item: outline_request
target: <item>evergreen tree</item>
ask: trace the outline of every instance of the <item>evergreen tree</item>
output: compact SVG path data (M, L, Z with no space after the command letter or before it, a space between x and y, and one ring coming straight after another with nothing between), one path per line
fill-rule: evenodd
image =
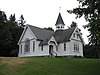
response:
M8 23L6 23L1 33L0 40L1 40L0 43L1 46L0 49L3 49L0 51L1 53L1 55L5 56L9 56L12 46L12 44L13 40L11 31L10 27Z
M6 15L4 11L0 11L0 33L1 31L3 28L3 27L5 24L7 20L7 19Z
M18 26L22 27L23 28L26 26L24 25L26 22L24 19L23 15L21 15L19 19L21 20L18 20Z
M12 46L11 49L11 54L9 55L16 56L17 56L18 52L19 48L18 50L18 45L17 44L23 30L23 28L18 26L18 24L16 20L15 14L13 15L11 15L9 19L8 24L10 27L10 29L12 36L13 41L11 45Z
M7 19L6 15L4 11L0 11L0 55L4 54L6 52L2 50L4 50L3 43L3 39L2 35L4 35L3 32L4 27L7 21ZM5 33L6 33L6 32L5 31ZM4 41L5 41L5 40L4 39Z
M95 51L95 47L92 45L86 44L88 45L84 45L84 52L83 50L84 57L89 58L97 58L97 52Z
M10 15L9 20L6 21L4 25L0 34L0 55L3 56L17 56L18 52L18 45L17 44L23 30L23 28L22 28L17 25L18 23L17 24L15 14L12 15L11 13L11 17Z
M72 25L71 23L70 27L77 27L78 26L76 22L72 21Z
M88 37L89 37L89 44L92 44L90 45L95 46L95 51L99 53L96 54L98 55L96 56L100 58L100 0L77 0L79 3L79 7L75 8L72 10L68 10L69 13L73 13L77 15L76 18L81 18L79 17L85 16L83 17L87 20L85 21L88 21L88 24L84 26L86 29L87 27L90 34Z
M47 27L49 28L44 28L44 29L52 31L53 31L55 30L51 27Z

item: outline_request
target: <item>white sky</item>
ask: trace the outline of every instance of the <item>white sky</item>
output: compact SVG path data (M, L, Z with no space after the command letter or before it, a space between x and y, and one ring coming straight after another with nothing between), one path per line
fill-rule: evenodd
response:
M19 18L22 13L26 21L26 23L32 25L43 28L46 27L53 27L53 29L55 29L55 25L59 12L60 11L65 24L65 28L67 28L68 25L69 27L72 22L73 21L77 22L78 23L78 27L83 31L81 31L83 34L83 38L86 44L88 43L87 35L90 33L85 29L82 26L86 24L85 20L84 19L84 18L79 19L75 19L75 15L70 14L69 15L66 11L74 8L78 6L78 4L77 0L0 0L0 10L5 11L5 12L9 18L10 14L14 14L15 13L17 19L19 19ZM59 10L59 8L61 5L61 10Z

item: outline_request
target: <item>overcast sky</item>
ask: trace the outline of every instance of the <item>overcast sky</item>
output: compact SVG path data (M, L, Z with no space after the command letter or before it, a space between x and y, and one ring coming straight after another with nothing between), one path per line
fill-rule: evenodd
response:
M26 23L32 25L43 28L46 27L53 27L54 30L55 28L55 24L59 13L60 11L65 24L65 28L67 28L68 25L69 27L72 22L73 21L77 22L78 23L78 27L82 30L83 35L82 35L84 40L87 45L88 41L87 36L89 34L87 30L82 27L82 26L86 24L85 20L84 19L84 18L79 19L75 19L75 15L70 14L69 15L66 11L74 8L78 6L78 4L77 0L0 0L0 10L5 11L5 14L6 12L7 16L10 16L10 14L14 14L15 13L17 19L19 19L19 18L22 13L26 21ZM59 10L59 7L61 7L61 10Z

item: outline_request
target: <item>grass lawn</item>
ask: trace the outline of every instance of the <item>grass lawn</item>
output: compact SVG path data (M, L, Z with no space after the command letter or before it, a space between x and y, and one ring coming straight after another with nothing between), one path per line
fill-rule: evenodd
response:
M40 57L22 58L10 58L0 57L0 75L100 75L100 59L88 59L72 58L46 58L42 57L44 58Z

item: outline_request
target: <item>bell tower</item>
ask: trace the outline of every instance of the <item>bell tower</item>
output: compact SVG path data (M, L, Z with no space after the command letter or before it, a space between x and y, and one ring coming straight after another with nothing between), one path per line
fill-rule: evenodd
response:
M61 13L59 13L55 26L56 26L56 30L63 30L65 25L61 15Z

